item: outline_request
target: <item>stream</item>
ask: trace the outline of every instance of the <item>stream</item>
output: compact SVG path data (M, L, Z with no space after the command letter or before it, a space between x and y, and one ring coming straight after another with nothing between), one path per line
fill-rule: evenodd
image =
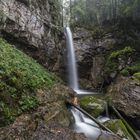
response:
M99 125L98 125L93 121L87 117L81 112L77 109L73 107L70 108L72 109L70 109L72 113L74 120L75 124L74 122L73 129L78 133L82 133L86 135L84 136L86 136L92 140L96 140L100 138L101 137L105 140L107 140L110 136L110 134L106 131L100 129ZM109 120L105 118L104 119L104 120L102 118L102 122L103 121Z
M118 137L114 134L104 130L96 123L91 119L89 118L82 112L73 106L70 106L70 111L72 114L74 122L72 125L72 129L76 132L78 133L82 133L91 140L97 140L101 139L106 140L120 140L123 138ZM95 91L88 91L81 89L79 89L78 76L77 66L76 62L75 51L73 43L73 40L71 31L69 27L66 27L64 32L66 37L67 49L67 54L68 64L67 64L69 87L72 88L75 92L75 96L86 96L91 95L102 94ZM107 118L109 117L105 117L99 116L101 117L97 118L98 122L103 123L111 119ZM127 139L122 139L125 140Z

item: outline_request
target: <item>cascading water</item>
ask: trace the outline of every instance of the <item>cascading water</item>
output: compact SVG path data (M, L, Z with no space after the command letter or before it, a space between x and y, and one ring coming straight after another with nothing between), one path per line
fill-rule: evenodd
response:
M96 92L87 91L79 89L78 76L77 67L75 53L73 42L72 34L70 29L69 27L65 27L65 33L67 45L67 50L68 54L67 52L68 56L67 54L68 62L67 64L68 68L68 77L69 85L77 94L78 95L84 95L95 94L99 94Z
M76 61L75 52L74 48L72 35L71 31L69 27L66 27L65 29L65 33L67 44L68 58L68 75L69 85L77 94L81 94L85 93L85 91L79 89L78 80L77 68ZM88 137L96 140L101 134L104 135L105 135L105 132L102 131L97 124L88 118L78 110L72 107L71 106L71 111L75 120L75 126L74 128L76 132L83 133ZM88 94L88 92L86 92L86 94Z
M77 109L71 106L71 110L73 117L75 121L74 126L74 130L79 133L83 133L89 138L92 140L102 139L106 140L113 139L113 136L109 133L108 132L103 130L92 120L87 117L81 112ZM71 31L69 27L66 27L65 29L65 33L67 45L68 57L68 75L69 85L78 95L82 95L99 94L96 92L91 92L79 89L78 78L77 68L76 61L75 52L74 48L72 35ZM109 120L108 116L106 117L99 116L98 121L102 123L107 121Z
M77 70L76 61L75 52L73 44L73 40L71 31L69 27L66 27L65 30L65 34L67 43L68 59L68 73L69 79L68 77L69 81L69 86L75 91L77 91L79 88L78 81L78 77Z
M110 133L107 132L102 130L96 123L87 117L81 112L77 109L73 107L71 107L71 111L73 115L75 123L74 124L74 130L78 133L82 133L90 139L93 140L98 140L100 138L105 140L109 140L112 136L111 137Z
M67 43L68 59L68 75L69 85L74 91L80 93L78 92L82 92L79 90L78 79L77 68L76 61L75 52L73 44L73 40L71 31L69 27L66 27L65 30L65 34ZM83 133L88 137L94 139L92 138L97 139L102 132L101 131L99 128L99 126L91 120L85 116L78 110L72 107L71 106L71 111L75 120L75 126L74 128L76 132Z

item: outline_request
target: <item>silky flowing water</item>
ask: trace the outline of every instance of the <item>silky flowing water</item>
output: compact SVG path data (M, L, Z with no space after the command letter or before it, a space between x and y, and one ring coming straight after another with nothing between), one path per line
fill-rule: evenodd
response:
M77 109L73 107L70 108L72 109L70 109L72 113L74 120L75 123L73 125L73 129L78 133L82 133L90 139L92 140L96 140L100 138L104 139L105 140L109 140L110 136L111 138L110 133L107 133L109 132L103 130L93 121L87 117L81 112Z
M68 64L67 62L68 76L68 81L69 87L70 87L75 91L77 95L88 95L99 94L99 93L91 91L87 91L82 89L79 89L78 74L76 61L75 50L74 48L72 35L71 31L69 27L67 27L65 28L65 32L67 47L67 58L68 62L67 60Z
M71 31L69 27L66 27L65 29L65 33L67 45L67 50L68 54L67 56L68 62L67 67L68 65L68 75L69 85L77 94L81 95L85 94L86 95L93 94L93 92L89 92L84 90L79 89L78 78L78 74L76 62L75 52L73 44L73 40ZM90 119L88 118L81 112L75 108L74 107L70 107L72 108L70 109L74 118L75 122L74 126L74 130L79 133L83 133L88 137L92 139L97 139L101 134L105 137L107 134L107 132L101 130L97 124Z

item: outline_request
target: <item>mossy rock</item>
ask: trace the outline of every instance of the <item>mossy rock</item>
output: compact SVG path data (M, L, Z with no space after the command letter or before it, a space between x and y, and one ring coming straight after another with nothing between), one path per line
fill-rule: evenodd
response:
M90 89L94 86L92 86L92 82L86 79L80 79L79 81L81 88L86 89Z
M114 133L119 135L119 136L127 138L129 140L133 140L133 138L128 131L126 127L120 119L113 119L115 120L110 120L104 123L105 126L114 132Z
M80 106L93 116L96 117L97 117L104 111L106 102L100 99L96 99L98 98L91 96L87 96L89 97L81 97L80 100Z
M127 57L125 56L131 56L134 52L136 50L132 49L129 45L129 47L125 47L124 49L115 51L112 52L109 57L110 60L116 59L120 57L125 57L123 56Z
M129 73L127 69L124 68L127 67L129 62L128 63L128 59L132 57L135 51L133 48L129 47L126 47L120 50L117 50L110 53L107 57L107 61L105 65L105 69L104 71L106 75L110 75L110 74L115 72L116 73L120 73L121 70L121 73L127 76L129 75ZM121 63L123 62L124 64L122 65ZM137 67L133 68L133 69L137 69L135 68ZM126 69L124 70L121 69Z
M133 75L133 80L135 80L139 85L140 83L140 72L138 72Z
M0 39L0 122L1 126L8 124L15 119L16 116L25 111L28 111L34 109L38 106L38 102L36 98L36 94L38 89L51 89L51 88L58 80L58 78L53 75L54 74L49 73L46 69L41 66L34 60L15 48L16 47L12 46L2 39Z
M133 65L129 66L128 66L121 71L121 74L124 76L132 76L134 74L140 72L140 62L138 61L139 62L135 62ZM137 75L138 74L136 74L136 75Z

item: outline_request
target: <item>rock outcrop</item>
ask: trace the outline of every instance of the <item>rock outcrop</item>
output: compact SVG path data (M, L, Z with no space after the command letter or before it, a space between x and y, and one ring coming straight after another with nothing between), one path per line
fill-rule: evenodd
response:
M6 39L6 40L22 50L37 60L49 69L56 71L58 70L56 66L59 62L60 56L59 58L60 52L60 41L59 37L61 37L60 27L59 27L61 19L60 18L59 9L59 5L57 5L57 1L46 0L40 1L42 0L1 0L0 3L0 35Z
M140 85L136 81L129 78L123 77L118 77L115 82L110 87L108 91L108 95L112 98L112 102L113 104L117 109L128 117L130 118L131 122L133 122L137 128L138 129L140 129L139 125L140 123L140 103L139 105L140 99Z
M83 86L84 88L87 87L89 88L101 86L103 81L104 81L104 76L103 72L104 66L106 62L106 56L116 42L111 33L97 33L93 30L90 31L85 29L75 29L73 37L74 39L74 44L76 52L76 58L78 66L79 76L81 80L81 84L84 79L85 79L91 82L87 82L86 81L87 85ZM89 85L87 84L89 83Z

